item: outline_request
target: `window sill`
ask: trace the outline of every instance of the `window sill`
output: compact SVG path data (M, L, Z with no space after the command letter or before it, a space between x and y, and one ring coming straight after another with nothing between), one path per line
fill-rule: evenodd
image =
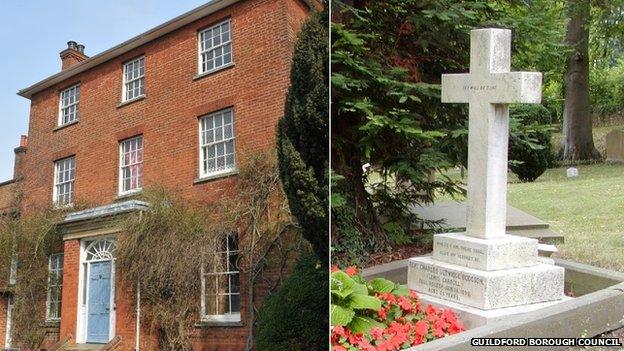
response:
M53 206L54 209L57 210L69 210L73 208L74 206L74 204L73 203L67 204L62 204L64 205L54 203Z
M43 327L48 328L56 328L60 326L60 319L46 319L42 324Z
M133 103L136 102L143 100L146 98L146 94L139 96L132 99L120 102L117 106L117 108L120 108Z
M214 327L243 327L244 323L241 321L220 321L206 320L202 320L200 321L195 323L195 327L201 328Z
M137 197L142 194L142 189L138 190L137 190L130 192L128 192L123 194L119 194L114 200L115 201L125 200L125 199Z
M211 181L218 179L225 178L233 176L238 175L238 170L236 169L232 169L234 170L227 171L225 172L208 175L198 178L193 181L193 184L199 184Z
M64 129L73 125L78 124L79 120L75 120L75 121L70 122L56 127L56 128L53 129L53 133L54 132Z
M231 68L235 66L234 62L231 62L231 63L206 72L200 73L196 75L191 79L194 81L199 80L205 77L221 71L224 70Z

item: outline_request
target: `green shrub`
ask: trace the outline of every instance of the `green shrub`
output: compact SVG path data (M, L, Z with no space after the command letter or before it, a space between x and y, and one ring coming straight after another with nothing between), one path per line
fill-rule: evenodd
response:
M511 124L511 129L509 145L509 167L513 173L517 175L520 180L524 182L531 182L538 178L553 163L553 155L551 143L552 125L551 127L552 119L551 114L548 109L541 105L514 105L510 108Z
M328 303L328 288L329 274L325 264L320 264L319 259L312 255L308 255L299 259L292 274L283 283L279 290L267 297L258 312L258 327L256 337L256 346L258 351L293 351L326 350L329 338L328 332L329 326L327 309Z
M615 113L624 109L624 84L621 83L624 81L624 61L621 61L617 64L610 67L593 67L590 71L590 97L593 112L597 114L599 118Z

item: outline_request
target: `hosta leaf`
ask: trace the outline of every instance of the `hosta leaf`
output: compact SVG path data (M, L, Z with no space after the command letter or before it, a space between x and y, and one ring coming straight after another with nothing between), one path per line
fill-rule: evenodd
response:
M409 287L408 289L407 285L398 285L398 283L394 289L393 289L392 293L399 296L409 296L410 294Z
M394 289L395 285L393 282L383 278L374 278L376 279L372 279L369 283L371 287L374 292L381 292L385 293L390 292Z
M349 296L347 303L350 308L355 309L368 309L376 311L380 311L382 303L381 300L375 297L362 294L356 294L354 293Z
M345 326L349 324L352 320L356 313L352 310L338 305L332 304L330 314L331 318L331 326Z
M371 328L375 327L384 328L385 326L381 323L376 321L369 317L361 316L354 316L350 323L348 324L348 328L355 333L365 333L369 332Z
M343 271L336 271L331 274L331 293L337 297L341 298L345 298L349 295L354 292L354 287L357 283Z
M359 294L368 295L368 289L366 285L364 284L355 283L352 288L354 294Z

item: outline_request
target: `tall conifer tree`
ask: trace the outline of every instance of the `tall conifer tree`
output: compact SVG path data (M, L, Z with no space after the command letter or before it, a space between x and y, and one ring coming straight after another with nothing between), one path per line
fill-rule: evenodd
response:
M278 126L277 145L280 175L289 203L291 211L298 220L304 237L312 244L314 251L322 262L328 262L328 130L329 126L328 95L329 66L328 61L328 15L326 11L313 14L301 30L295 49L291 69L291 85L288 92L285 105L285 114Z

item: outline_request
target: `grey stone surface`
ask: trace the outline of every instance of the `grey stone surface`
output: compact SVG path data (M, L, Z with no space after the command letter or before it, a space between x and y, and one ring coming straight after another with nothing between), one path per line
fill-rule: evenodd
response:
M459 233L450 233L448 234L438 234L434 236L433 255L434 259L444 262L459 265L465 267L489 271L532 266L539 264L537 257L538 249L538 241L533 239L509 235L500 238L488 239L484 239L476 238Z
M563 235L555 232L550 229L548 223L532 215L511 206L507 204L506 227L506 234L522 236L537 239L541 242L554 243L559 243L564 241ZM466 227L466 204L454 201L442 202L429 205L416 205L411 207L411 211L420 218L427 221L443 221L440 227L448 229L454 229L458 231L464 231Z
M115 215L140 210L145 210L149 208L149 204L146 202L135 200L130 200L128 201L101 206L96 207L80 211L69 213L65 216L61 224L65 224L74 222Z
M445 350L452 351L502 349L490 347L472 347L470 341L474 338L521 338L534 337L567 338L592 337L624 326L624 282L578 298L568 299L559 303L532 311L508 317L500 320L496 323L492 323L450 336L439 339L408 349L410 351L432 351ZM536 350L536 346L527 346L525 347L513 347L513 350ZM549 347L548 350L569 350L569 347Z
M624 130L613 130L607 134L606 139L606 162L615 162L619 163L624 162Z
M493 238L505 236L507 171L508 167L509 103L539 103L541 99L541 90L542 74L535 72L510 72L511 42L511 30L505 29L486 28L471 30L470 51L470 72L462 74L443 74L441 78L441 103L469 103L468 130L468 162L466 235L483 238Z
M531 311L538 304L528 305L529 310L525 313L513 314L482 326L426 343L409 349L409 351L468 350L476 350L480 348L469 345L472 338L487 337L493 338L524 337L578 337L582 335L593 336L624 326L624 273L559 259L554 259L555 264L565 268L566 285L570 277L575 276L588 284L586 293L577 294L578 283L573 282L573 291L577 297L570 299L564 298L562 302L539 304L540 308ZM408 259L363 269L362 274L368 280L378 277L395 277L397 282L405 283L408 267ZM468 306L445 301L448 305L468 309ZM514 347L514 350L535 350L535 347ZM597 286L595 280L601 280Z
M417 257L409 260L408 275L408 286L416 291L454 302L486 310L557 300L563 298L564 284L564 268L542 263L535 266L494 271L485 271L468 268L438 261L428 257Z
M425 306L430 304L436 307L446 309L450 308L455 312L465 329L470 330L490 323L502 321L507 319L511 316L522 314L541 309L569 300L569 297L564 297L563 299L545 302L502 308L487 310L477 308L458 303L451 302L447 300L438 298L424 293L419 293L419 297L421 305Z

